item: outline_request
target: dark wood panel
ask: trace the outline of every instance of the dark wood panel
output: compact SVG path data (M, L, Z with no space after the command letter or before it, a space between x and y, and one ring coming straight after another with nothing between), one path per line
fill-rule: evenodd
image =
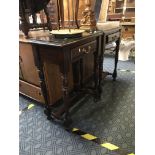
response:
M62 81L60 72L59 67L58 65L54 64L53 64L49 61L45 61L44 64L44 69L45 79L49 95L50 104L53 104L60 99L61 99L63 94L62 93ZM72 68L70 65L70 71L68 75L69 86L69 90L70 92L73 88L73 83L72 72Z
M85 82L93 75L94 69L94 53L93 52L89 54L87 54L85 55L83 60L84 70L84 82Z
M62 93L62 82L60 70L59 65L60 65L59 61L63 62L62 61L62 52L57 49L53 48L47 48L43 47L39 49L40 53L41 61L42 62L44 74L45 76L45 81L48 91L49 101L51 105L55 103L57 101L62 98L63 94ZM67 76L68 76L69 92L73 89L73 84L72 67L70 63L70 67L69 72Z

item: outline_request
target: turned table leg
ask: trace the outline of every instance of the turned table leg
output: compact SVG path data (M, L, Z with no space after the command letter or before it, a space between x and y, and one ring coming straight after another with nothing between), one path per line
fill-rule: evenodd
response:
M52 112L48 98L46 85L45 80L45 79L41 63L40 64L41 60L40 62L40 56L38 52L39 50L36 48L38 47L32 46L33 49L34 61L37 68L38 74L39 74L40 84L41 89L45 102L45 108L44 112L47 116L47 119L50 120L52 119L51 114Z
M113 81L116 81L117 73L117 68L118 60L119 50L120 42L120 38L116 41L116 45L115 56L115 65L114 70L112 75L113 79Z
M29 25L26 18L25 12L24 5L23 1L20 0L19 3L20 13L19 11L20 15L21 19L20 18L21 23L19 27L21 31L25 34L26 38L28 38L29 26Z
M46 13L47 22L47 26L50 31L52 31L52 26L50 20L48 9L46 6L44 9L45 15Z
M94 101L97 101L100 97L100 93L99 78L99 59L98 54L96 51L94 54L94 94L95 92L94 96L95 94L94 98L95 96Z
M59 64L60 74L61 74L62 86L63 102L63 106L56 112L54 114L55 117L63 121L64 126L69 126L71 122L71 120L69 116L69 110L70 106L69 93L68 88L69 90L69 86L68 82L69 83L68 79L69 67L70 61L69 63L70 59L69 61L68 50L66 49L65 51L65 48L63 52L64 54L63 63ZM63 116L64 114L64 118Z
M105 35L103 35L101 41L101 51L99 59L99 91L101 95L102 91L102 88L101 83L103 79L101 78L103 78L102 74L103 76L103 62L104 56L105 46L106 38L105 40Z
M104 56L100 57L99 62L99 86L98 87L100 95L102 93L102 89L101 84L102 80L103 68L103 57Z
M64 111L64 119L63 122L64 120L64 125L70 125L68 124L69 118L69 108L70 102L69 101L68 86L68 79L67 72L66 74L65 72L61 74L62 84L63 99L64 105L62 109L59 114L61 115L61 111L63 113Z
M47 92L45 81L43 72L41 72L43 71L38 69L39 74L40 82L41 89L44 97L45 102L45 106L46 110L45 108L44 112L47 116L47 119L50 120L52 119L51 114L52 113L50 105L48 101Z

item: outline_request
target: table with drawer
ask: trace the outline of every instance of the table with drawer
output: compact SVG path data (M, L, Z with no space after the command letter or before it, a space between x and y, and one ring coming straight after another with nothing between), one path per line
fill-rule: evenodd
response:
M102 31L96 31L93 33L83 33L83 36L79 38L61 39L55 39L52 35L40 36L33 37L25 40L20 39L20 44L27 45L31 47L33 54L34 61L39 78L39 85L35 86L31 90L32 92L34 88L44 99L40 98L32 93L34 100L35 96L45 103L46 110L45 111L48 119L56 118L62 120L68 120L70 105L71 100L70 95L71 92L80 90L84 89L86 93L85 84L89 81L93 82L93 87L92 91L98 95L99 93L99 62L102 51L101 52ZM25 95L27 90L26 86L24 90L25 83L21 79L21 89L20 87L21 92L24 91ZM59 99L62 99L63 101L61 106L55 110L54 106L55 107ZM31 96L29 91L29 94L26 96ZM38 91L41 90L41 92Z
M114 81L116 80L117 74L117 67L118 59L119 49L121 37L121 27L115 27L117 28L102 29L103 33L102 38L101 51L102 51L100 56L99 67L99 86L102 84L100 84L103 79L106 75L112 75ZM116 46L114 50L115 52L115 57L114 68L113 73L106 72L102 71L104 70L103 67L104 57L104 53L106 49L106 45L107 45L113 42L116 42Z

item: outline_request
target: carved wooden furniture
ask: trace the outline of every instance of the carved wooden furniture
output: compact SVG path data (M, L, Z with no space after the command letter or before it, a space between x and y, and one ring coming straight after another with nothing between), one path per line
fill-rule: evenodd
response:
M126 22L131 22L132 18L136 17L135 16L135 0L115 0L115 2L110 0L111 2L110 1L109 5L108 20L118 20L118 21L122 20Z
M19 10L20 22L20 26L19 24L20 31L21 29L27 38L28 36L29 29L34 28L43 27L47 26L50 31L52 30L52 28L50 23L49 12L48 14L47 4L48 4L50 0L38 0L40 1L32 0L19 0ZM47 23L38 24L36 21L37 20L36 17L36 13L37 13L42 10L44 10L45 14L46 14L47 22ZM33 23L30 23L29 19L30 15L32 15L33 21Z
M55 19L55 29L63 29L69 27L75 28L75 27L79 28L78 23L78 14L79 4L79 0L50 0L50 6L48 6L49 8L50 16L52 24L53 26L53 22Z
M83 30L79 30L79 27L77 19L79 3L79 0L67 0L65 1L59 0L57 1L58 11L58 25L56 30L52 30L50 33L57 38L62 38L60 39L66 38L70 38L81 37L83 32L85 31ZM64 14L67 13L67 24L64 23Z
M91 7L91 0L85 0L85 5L86 5L85 9L82 13L82 17L83 16L80 23L80 28L88 31L92 31L96 30L96 21L94 12Z
M122 26L122 38L124 39L133 38L135 34L135 0L115 0L115 2L110 0L112 2L109 2L109 11L107 20L110 21L120 21L120 25Z
M99 85L99 58L101 54L101 46L102 32L98 31L93 33L84 33L81 38L71 39L56 39L51 35L46 34L28 39L20 39L20 65L23 76L20 81L20 92L35 99L40 102L44 102L46 106L46 114L49 119L56 118L62 120L66 120L68 117L71 98L70 97L70 92L79 93L89 93L93 94L96 98L100 96ZM54 107L59 102L56 102L63 98L62 106L55 111ZM89 89L85 87L89 80L93 82L94 85ZM32 75L28 76L27 73ZM34 57L34 61L32 60Z

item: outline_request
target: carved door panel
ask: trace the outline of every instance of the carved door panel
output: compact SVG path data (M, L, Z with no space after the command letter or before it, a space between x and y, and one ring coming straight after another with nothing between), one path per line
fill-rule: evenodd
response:
M20 43L19 46L19 53L20 59L19 57L20 63L21 71L24 82L25 81L35 85L37 86L41 85L39 83L39 78L38 74L37 69L34 63L34 58L32 50L32 46L29 44L24 43Z

